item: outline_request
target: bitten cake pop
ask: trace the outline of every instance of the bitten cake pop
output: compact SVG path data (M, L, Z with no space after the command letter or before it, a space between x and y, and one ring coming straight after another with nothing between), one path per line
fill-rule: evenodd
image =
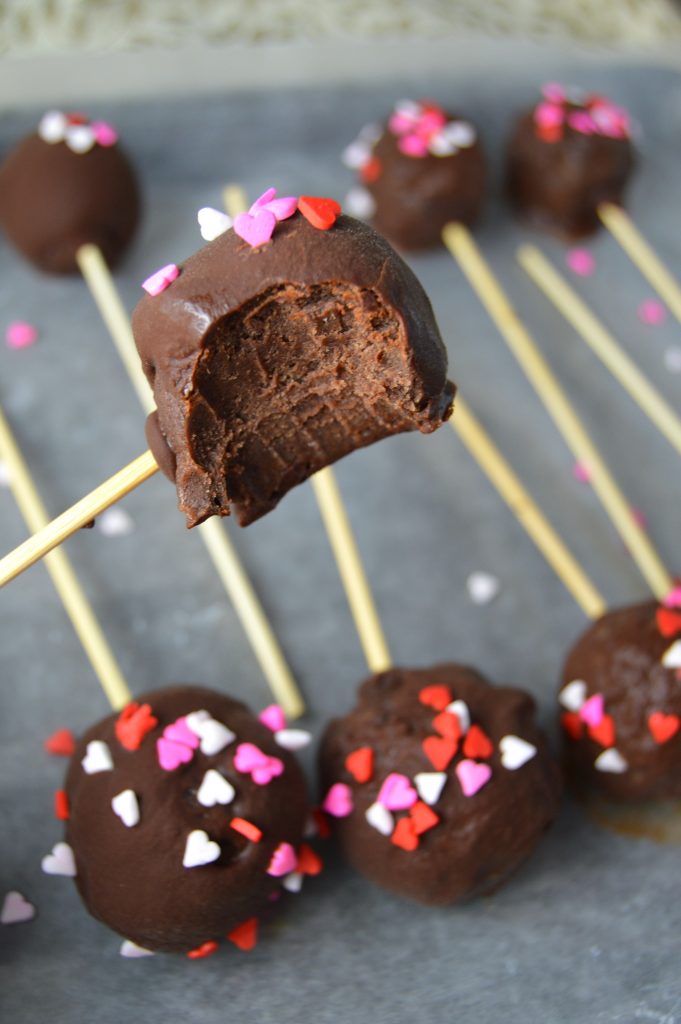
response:
M358 872L395 893L428 904L449 904L495 890L526 859L557 814L561 789L558 769L534 720L535 702L523 691L494 687L470 668L445 663L428 669L412 670L394 668L369 678L360 688L356 708L327 727L320 753L320 767L325 796L322 804L345 856Z
M542 88L543 96L539 103L519 119L510 138L507 156L507 187L509 199L517 211L536 226L550 229L569 240L593 233L599 226L598 207L605 202L620 203L634 165L634 156L630 138L630 119L626 111L600 95L575 93L550 83Z
M358 171L361 184L347 197L353 212L371 219L378 230L399 248L411 251L440 245L442 227L452 220L472 225L478 217L484 198L486 183L486 164L476 129L469 121L448 113L431 101L414 102L409 100L397 103L384 128L368 124L343 154L344 163Z
M568 654L559 695L567 775L577 789L619 800L681 799L681 608L647 603L608 612L587 630Z
M177 952L199 957L213 951L220 940L230 938L238 944L254 932L257 919L283 885L289 888L315 858L300 842L308 811L305 782L294 757L282 745L285 737L254 717L242 703L204 688L181 686L151 692L90 728L79 742L67 773L62 802L67 808L65 843L59 844L43 863L44 870L73 875L86 907L96 917L143 950Z
M434 431L450 414L454 389L446 378L446 354L427 297L411 270L372 228L343 214L335 201L320 197L278 198L271 188L229 226L229 218L212 210L216 226L203 217L204 235L223 232L180 267L169 265L145 283L148 291L133 313L133 330L144 370L153 389L157 410L148 420L147 439L157 462L176 484L180 506L190 527L215 514L228 515L233 504L243 526L271 510L291 487L355 449L404 430Z
M43 117L36 132L28 136L11 151L0 168L0 222L11 242L27 259L43 271L59 274L78 272L76 253L83 244L92 243L100 248L110 267L119 260L132 238L139 219L140 203L136 178L119 144L115 129L104 121L90 121L82 115L52 111Z

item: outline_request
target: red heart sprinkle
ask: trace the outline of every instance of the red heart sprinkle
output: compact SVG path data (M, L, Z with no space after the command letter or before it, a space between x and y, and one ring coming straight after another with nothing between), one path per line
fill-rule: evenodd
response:
M461 724L458 716L454 713L443 711L434 718L432 724L436 731L442 736L446 736L457 741L461 738Z
M377 180L382 175L382 164L379 158L372 157L363 164L359 170L359 178L365 183L371 183Z
M466 758L479 759L489 758L493 754L494 747L490 739L478 725L472 724L469 729L464 740L463 752Z
M440 820L439 816L423 801L417 801L410 809L409 814L414 826L414 830L417 836L436 826Z
M681 632L681 611L674 609L661 606L656 609L656 622L658 630L662 636L667 638L673 636L677 633Z
M121 712L115 724L115 735L124 748L131 751L138 750L146 734L155 728L158 724L158 719L153 716L150 704L140 705L136 702L131 702Z
M419 845L419 839L415 829L414 823L410 817L404 817L398 821L391 836L391 840L393 844L406 851L410 852L416 849Z
M605 748L614 747L616 734L615 725L614 721L610 715L604 714L602 719L597 726L588 725L588 733L591 738Z
M653 737L658 744L663 744L673 737L678 731L681 726L681 720L677 714L668 714L658 711L651 713L648 719L648 727Z
M372 747L363 747L355 750L348 754L345 760L345 766L347 770L358 783L362 784L367 782L371 779L373 775L374 753Z
M207 941L200 946L190 951L186 954L189 959L199 959L207 957L215 953L218 948L218 943L214 941Z
M319 856L308 844L302 843L298 851L297 872L310 876L315 876L319 874L323 867L323 862Z
M253 949L257 942L257 936L258 922L257 918L253 917L243 922L231 931L226 937L230 941L240 949L246 951Z
M562 126L558 125L535 125L535 132L538 137L544 141L551 143L559 141L562 138L563 132Z
M560 717L561 726L573 740L577 740L581 739L583 730L583 723L578 712L563 712Z
M298 200L298 209L313 227L323 230L327 230L332 227L341 211L341 205L332 198L308 196L300 196Z
M427 686L420 691L418 697L420 703L433 708L438 711L442 711L446 706L452 702L452 697L450 689L445 685L436 685Z
M59 820L68 820L70 816L69 802L67 793L63 790L57 790L54 795L54 807L55 817Z
M45 740L44 745L45 750L52 755L70 757L75 752L76 744L74 736L70 730L65 728L58 730Z
M422 748L426 756L436 770L437 771L444 771L447 767L456 753L458 745L457 741L449 737L429 736L422 742Z

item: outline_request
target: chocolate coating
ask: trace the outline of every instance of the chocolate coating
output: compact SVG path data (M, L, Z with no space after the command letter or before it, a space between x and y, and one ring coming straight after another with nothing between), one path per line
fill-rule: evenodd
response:
M145 373L153 389L158 411L147 433L152 453L177 486L179 506L191 527L213 514L229 515L232 503L243 526L271 510L289 489L351 451L398 432L414 429L431 433L450 415L454 387L446 379L447 358L428 299L412 272L373 228L342 215L329 231L317 230L299 213L277 225L272 241L255 250L229 229L183 264L179 277L157 297L145 296L133 312L133 330Z
M544 737L536 725L534 699L516 689L494 687L471 668L444 663L428 669L392 669L369 678L359 689L357 705L344 717L331 722L323 738L319 765L325 790L339 781L351 786L354 808L350 816L332 819L333 831L349 863L365 877L397 894L427 904L446 905L493 891L527 858L558 812L561 788L559 774ZM453 699L466 702L473 722L481 727L495 746L491 756L483 760L493 768L490 781L471 797L464 796L454 768L463 759L462 744L446 770L447 780L438 801L432 806L441 822L421 836L416 850L404 850L367 823L364 812L375 802L383 781L389 773L401 773L413 781L417 773L436 771L422 749L423 740L436 733L432 723L438 712L419 701L419 691L435 684L449 687ZM520 737L537 747L535 756L513 772L501 765L498 741L508 734ZM374 749L374 775L368 783L358 784L345 765L347 755L362 746Z
M153 951L187 952L209 941L220 941L237 925L262 912L281 880L266 873L275 848L284 841L298 848L307 812L306 786L295 758L276 744L272 732L258 721L242 703L204 688L180 686L147 693L137 703L149 703L160 724L146 735L137 751L126 750L115 735L116 713L91 727L79 742L68 770L65 787L70 802L70 817L66 825L66 840L73 849L77 868L76 885L89 912L125 937ZM211 757L196 749L191 760L170 771L160 768L156 743L164 728L181 717L202 708L237 735L235 741ZM234 767L234 751L241 742L252 743L284 763L284 773L262 786ZM182 861L188 834L201 829L222 847L218 861L185 869ZM230 805L201 806L196 794L208 768L218 770L234 787L236 796ZM87 774L81 765L89 741L106 742L114 762L113 770ZM141 818L135 827L126 827L111 807L112 798L129 788L137 795ZM264 833L260 842L251 842L229 826L235 815L256 824Z
M649 718L654 713L681 717L681 681L676 670L664 666L661 659L675 639L661 635L656 623L657 605L652 601L606 613L587 629L569 653L564 668L561 689L574 680L582 680L586 685L586 698L603 695L605 713L612 718L615 730L614 746L626 763L626 770L619 772L597 770L594 760L608 748L590 736L587 727L583 724L580 738L574 738L564 729L564 756L567 776L571 784L582 793L595 793L617 800L681 799L681 729L664 742L657 742L650 729Z
M137 182L130 163L118 144L104 147L96 144L86 153L73 152L65 142L49 143L33 132L12 150L0 168L0 222L12 244L33 264L45 272L56 274L74 273L79 270L74 256L81 245L91 243L99 246L109 266L114 266L120 259L132 238L139 220L140 204Z

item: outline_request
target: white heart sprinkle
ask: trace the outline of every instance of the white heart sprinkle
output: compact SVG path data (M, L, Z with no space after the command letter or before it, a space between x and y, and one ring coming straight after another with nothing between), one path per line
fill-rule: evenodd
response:
M664 667L674 669L681 668L681 640L677 640L667 649L662 658L662 663Z
M11 483L11 475L9 467L7 463L3 461L0 461L0 487L9 487Z
M420 103L407 99L403 99L396 102L395 107L395 112L400 115L413 118L420 118L422 111L422 106Z
M120 955L127 958L139 958L143 957L154 956L154 952L144 948L129 940L124 940L120 948Z
M139 805L136 794L130 789L126 789L115 796L111 802L114 813L118 816L126 827L134 827L139 823L140 817Z
M221 849L218 843L211 840L206 832L202 830L193 830L187 838L183 859L183 867L190 868L205 865L218 859L221 854Z
M94 147L96 140L94 133L90 127L86 125L78 125L74 126L69 126L66 130L66 144L72 152L79 154L84 154Z
M458 151L457 145L442 132L440 132L431 138L428 148L430 153L435 156L441 157L445 157L453 155Z
M308 731L300 729L286 728L288 729L278 730L275 734L275 739L278 744L285 749L292 751L300 750L308 746L311 741L312 737Z
M365 817L368 823L375 829L383 835L388 836L392 834L394 827L394 818L390 811L381 804L375 802L369 807L365 813Z
M383 128L381 124L376 122L364 124L358 135L358 138L372 143L377 141L383 134Z
M462 700L455 700L446 707L444 711L457 715L461 729L463 734L466 734L470 728L471 720L470 712L466 703Z
M81 763L83 768L87 774L93 774L104 771L109 771L113 769L113 761L108 745L102 741L95 740L87 743L86 754Z
M585 681L576 678L566 685L560 692L558 697L560 704L568 710L574 712L578 712L585 702L587 691L587 686Z
M375 200L369 191L365 188L361 186L357 186L349 190L342 205L347 213L357 218L366 219L372 217L375 212L376 206Z
M205 774L197 794L198 801L202 806L211 807L217 804L226 805L230 804L235 796L235 790L231 783L217 771L213 769L208 769Z
M594 767L599 771L604 772L620 774L626 771L629 766L623 756L614 748L608 748L600 753L594 763Z
M46 142L52 144L60 142L64 140L67 124L67 120L65 115L59 111L50 111L43 116L38 127L38 133L41 139Z
M236 737L234 733L221 723L211 717L208 712L203 710L191 713L186 717L187 727L200 738L200 749L206 756L212 756L218 753L228 745L234 741Z
M130 535L134 528L134 522L132 518L124 509L119 506L114 506L106 510L100 515L96 521L96 526L103 535L109 537Z
M669 372L674 374L681 373L681 347L675 346L667 348L664 354L664 363L666 368Z
M284 889L291 893L298 893L301 891L304 879L304 874L297 872L291 872L283 878L281 883Z
M497 577L492 574L481 571L471 573L467 580L467 588L472 601L477 604L486 604L492 601L498 594L500 587L500 583Z
M10 891L6 893L2 908L0 912L0 923L7 925L8 924L22 923L30 920L34 918L36 913L36 909L22 894L17 891Z
M446 773L442 772L424 772L414 775L414 782L420 798L427 804L431 806L435 805L438 801L447 779Z
M55 875L60 875L68 877L76 877L77 872L73 852L70 846L64 842L59 842L53 848L50 854L46 855L42 860L41 865L43 871L48 874Z
M359 169L370 159L372 147L370 141L358 138L347 146L343 151L341 155L341 159L344 165L352 169Z
M447 124L442 130L442 134L458 148L468 148L475 144L477 136L475 129L469 122L463 121L454 121Z
M199 225L202 238L207 241L211 241L218 237L231 228L233 223L232 218L222 211L209 207L202 207L197 214L197 218Z
M521 767L535 756L537 752L537 748L532 744L525 740L517 736L508 734L500 739L499 743L499 747L501 754L501 764L510 771L514 771Z

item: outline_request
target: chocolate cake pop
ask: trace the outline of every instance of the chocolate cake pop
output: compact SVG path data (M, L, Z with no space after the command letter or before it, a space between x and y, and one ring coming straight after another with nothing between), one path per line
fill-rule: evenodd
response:
M305 782L294 757L282 745L286 735L257 720L242 703L204 688L181 686L151 692L90 728L79 742L68 770L62 802L67 809L65 839L42 864L47 872L72 874L88 911L127 939L133 950L183 952L192 957L208 955L224 937L244 946L252 940L257 919L283 885L290 888L316 857L300 842L308 811Z
M474 670L450 663L420 670L392 669L369 678L360 688L356 707L342 718L329 723L320 751L320 767L325 795L322 806L329 815L334 833L347 859L358 872L395 893L428 904L449 904L495 890L529 855L557 814L561 789L558 770L550 755L543 735L534 723L535 702L520 690L493 687Z
M507 191L511 203L520 214L538 227L549 229L568 239L576 239L594 232L599 227L598 208L604 202L620 203L634 165L634 156L630 138L631 125L628 113L601 95L570 92L555 83L542 88L543 97L537 105L518 120L510 139L507 156Z
M486 183L486 163L475 127L468 121L446 112L434 102L405 100L397 103L384 128L368 124L343 154L344 163L358 171L361 184L348 195L349 211L371 218L377 229L399 248L407 250L425 249L441 244L441 230L447 222L456 221L470 226L477 220L484 198Z
M681 799L681 609L648 602L606 613L585 632L567 656L559 697L567 774L574 787L584 793L596 793L616 800Z
M43 117L36 132L28 136L11 151L0 168L0 222L11 242L32 264L49 273L61 274L77 272L76 252L85 242L98 246L110 267L116 264L131 241L139 219L140 203L136 178L111 125L101 121L90 121L82 115L52 111Z
M271 188L229 227L229 218L215 210L211 229L202 210L204 236L223 232L180 267L170 264L144 283L148 291L133 313L133 330L145 373L153 389L157 410L148 420L147 439L158 464L176 484L180 506L190 527L215 514L229 515L232 503L243 526L271 510L291 487L355 449L404 430L433 431L450 415L454 388L446 379L446 354L427 297L410 269L371 227L341 214L336 202L321 197L279 198Z

